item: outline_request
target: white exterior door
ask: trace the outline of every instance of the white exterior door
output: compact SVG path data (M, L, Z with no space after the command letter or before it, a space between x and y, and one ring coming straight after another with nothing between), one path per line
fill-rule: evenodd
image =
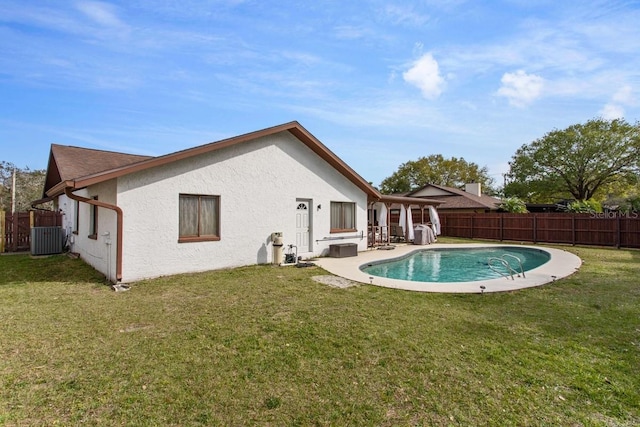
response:
M311 251L310 246L310 201L308 200L296 199L296 209L295 213L296 221L296 244L298 251L302 253Z

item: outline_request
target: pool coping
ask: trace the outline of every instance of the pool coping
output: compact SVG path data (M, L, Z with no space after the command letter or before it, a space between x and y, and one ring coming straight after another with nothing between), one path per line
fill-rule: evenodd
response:
M582 261L578 256L563 250L544 246L524 245L519 245L504 243L463 243L445 244L435 243L430 245L395 245L394 250L380 250L372 249L358 253L357 257L335 258L319 258L314 260L315 264L335 275L357 282L390 288L423 292L462 293L502 292L540 286L571 275L580 268ZM541 266L526 272L526 278L517 277L513 279L502 278L469 282L418 282L372 276L360 270L360 266L384 260L389 260L405 256L416 251L440 248L477 248L491 246L525 247L548 252L551 256L550 260Z

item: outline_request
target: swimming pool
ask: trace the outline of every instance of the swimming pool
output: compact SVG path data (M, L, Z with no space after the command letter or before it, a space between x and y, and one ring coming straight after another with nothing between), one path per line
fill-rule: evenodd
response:
M317 265L332 274L355 282L389 288L423 292L466 293L483 293L509 291L543 285L570 275L580 268L582 261L578 256L562 249L535 245L519 245L476 243L436 243L428 246L404 245L396 245L393 250L372 250L360 251L357 256L341 258L323 257L313 260ZM541 265L526 272L526 277L518 277L514 274L514 279L502 277L480 280L464 281L436 282L407 280L378 276L364 272L362 268L385 261L394 261L426 249L471 248L493 248L491 247L529 248L541 251L549 255L549 260Z
M404 280L423 282L467 282L509 277L522 269L525 272L541 266L550 260L550 254L537 248L506 246L494 246L490 247L462 248L437 248L420 250L398 258L366 264L360 267L362 271L373 276Z

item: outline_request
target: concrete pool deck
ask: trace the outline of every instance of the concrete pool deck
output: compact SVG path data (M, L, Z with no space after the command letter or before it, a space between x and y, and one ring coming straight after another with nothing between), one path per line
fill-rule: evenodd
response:
M315 264L333 274L356 282L397 289L425 292L458 293L482 293L481 285L485 287L483 292L502 292L538 286L566 277L577 271L583 262L578 256L563 250L541 246L527 245L474 243L456 244L435 244L423 246L404 244L397 244L393 250L386 250L372 249L358 253L356 257L336 258L320 258L312 260ZM441 248L479 248L480 247L504 246L525 247L548 252L551 256L550 260L541 266L525 272L525 278L514 276L514 280L502 277L497 279L475 281L471 282L420 282L386 278L377 276L372 276L360 270L360 266L383 260L390 260L404 256L416 251Z

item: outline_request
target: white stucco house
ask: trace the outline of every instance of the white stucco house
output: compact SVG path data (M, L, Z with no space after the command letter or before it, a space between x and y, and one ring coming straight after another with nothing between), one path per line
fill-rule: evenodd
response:
M273 232L281 232L285 252L290 244L303 258L327 255L332 243L355 243L359 251L367 249L368 210L376 203L399 202L397 197L388 200L297 122L291 122L273 127L158 157L140 156L59 145L51 145L43 199L33 203L53 200L56 208L62 211L69 248L114 283L126 283L159 276L273 262Z

